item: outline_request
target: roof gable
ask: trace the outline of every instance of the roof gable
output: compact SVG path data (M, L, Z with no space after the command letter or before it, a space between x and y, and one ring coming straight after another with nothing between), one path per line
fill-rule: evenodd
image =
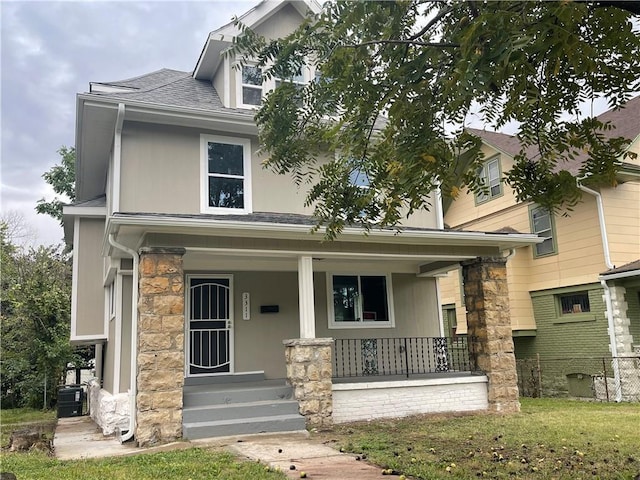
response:
M193 73L194 78L207 80L211 80L220 64L222 52L231 46L234 38L241 34L241 30L232 21L211 32L203 48ZM287 6L293 7L300 16L301 22L310 12L319 13L321 8L316 0L264 0L238 18L238 21L252 29L256 29Z

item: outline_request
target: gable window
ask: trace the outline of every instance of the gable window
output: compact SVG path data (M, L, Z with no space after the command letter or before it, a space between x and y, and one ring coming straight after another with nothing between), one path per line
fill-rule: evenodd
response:
M563 315L569 315L583 313L590 313L590 304L587 290L582 292L575 292L570 294L558 295L560 310Z
M259 67L251 65L243 65L241 71L241 99L240 104L251 107L260 105L262 98L262 72Z
M477 171L480 178L480 183L484 186L484 191L477 194L476 199L476 203L483 203L502 195L502 186L500 168L500 156L493 157L495 158L490 159Z
M529 208L530 214L531 232L546 240L533 246L534 257L544 256L557 253L556 248L553 217L550 211L546 208L533 206Z
M201 173L202 177L201 194L201 211L208 213L251 213L250 152L250 141L246 139L208 135L201 135Z
M329 328L394 327L393 311L390 275L327 274L329 309Z
M254 108L260 106L263 96L267 92L279 86L284 82L292 83L297 90L302 89L313 77L311 74L311 70L308 66L303 65L299 73L287 78L274 77L263 79L263 72L261 68L255 65L248 64L237 67L236 106L240 108ZM301 104L301 98L293 99L297 104Z

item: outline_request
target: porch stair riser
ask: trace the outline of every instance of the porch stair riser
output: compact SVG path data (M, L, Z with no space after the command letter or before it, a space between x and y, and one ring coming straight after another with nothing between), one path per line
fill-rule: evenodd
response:
M285 385L263 386L251 384L240 388L237 384L230 384L226 390L223 386L200 386L184 387L184 394L183 403L184 407L195 407L236 404L241 403L263 401L288 400L292 398L292 393L291 388Z
M204 407L191 407L183 411L183 423L188 424L196 422L225 421L229 419L236 419L277 416L282 415L298 415L298 405L297 401L289 400L275 401L262 401L223 405L219 405Z
M292 399L291 388L284 385L283 381L249 382L242 384L184 386L183 435L185 439L195 439L233 435L304 430L306 421L298 412L298 402Z

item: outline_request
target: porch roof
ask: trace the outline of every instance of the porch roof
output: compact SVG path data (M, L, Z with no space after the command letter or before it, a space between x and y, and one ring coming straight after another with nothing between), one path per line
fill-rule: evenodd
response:
M383 228L368 232L356 225L346 227L336 241L346 248L336 252L330 242L324 242L324 228L315 233L310 230L316 223L314 216L267 212L257 212L246 215L138 213L119 212L108 219L107 234L116 234L118 241L134 248L138 248L144 234L163 235L185 235L191 239L199 237L232 239L236 238L260 240L265 247L261 251L255 250L256 255L268 251L284 254L280 240L289 241L287 247L291 245L301 246L300 254L315 256L316 253L362 257L385 257L417 262L421 265L419 273L423 275L432 275L449 270L459 260L485 255L499 255L501 251L539 243L542 239L535 235L503 232L459 231L426 228L404 227L399 229ZM234 245L219 245L218 250L225 250L229 255L242 251L250 251ZM197 246L185 239L185 247ZM109 246L105 241L104 253L109 254ZM405 251L411 255L404 255Z
M634 261L618 267L610 269L600 274L600 279L607 280L612 280L629 277L640 276L640 259Z

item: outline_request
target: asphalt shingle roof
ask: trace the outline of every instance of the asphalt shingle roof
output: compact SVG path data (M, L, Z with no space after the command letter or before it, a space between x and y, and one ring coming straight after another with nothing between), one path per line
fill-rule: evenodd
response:
M616 110L610 110L596 117L603 122L610 122L615 128L603 131L604 138L623 137L633 141L640 133L640 95L626 102L623 108ZM513 157L519 153L521 148L520 142L516 136L491 131L468 128L466 130L482 139L482 140ZM579 172L581 166L588 159L585 153L578 155L572 160L566 159L557 165L558 170L566 170L575 175ZM538 153L537 147L529 147L526 152L528 158L535 159Z
M193 79L192 73L168 69L162 69L151 73L129 79L110 82L96 82L94 84L117 88L121 87L133 90L118 92L105 92L93 91L93 95L127 101L141 102L158 105L171 106L204 110L213 112L217 111L234 112L243 114L253 118L254 111L243 109L232 109L224 107L217 92L210 81Z
M605 272L601 273L601 275L610 275L628 272L639 270L640 272L640 259L615 268L610 269Z

